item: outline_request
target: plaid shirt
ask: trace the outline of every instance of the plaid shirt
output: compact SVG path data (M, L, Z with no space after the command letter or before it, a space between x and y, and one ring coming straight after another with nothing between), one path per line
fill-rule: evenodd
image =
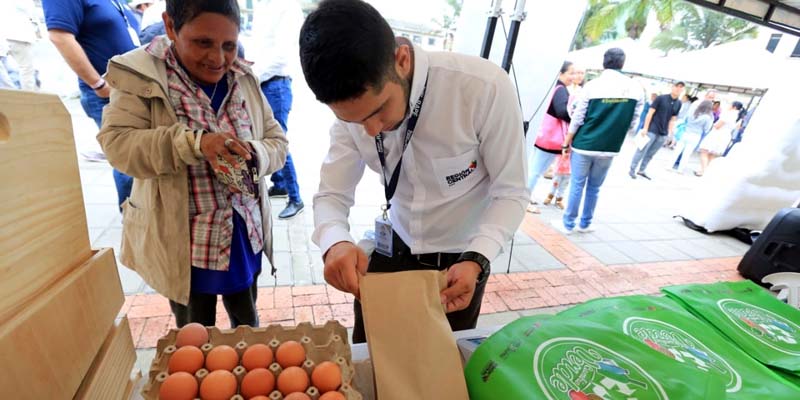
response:
M231 192L228 187L219 181L209 163L205 162L188 166L189 189L189 207L191 250L191 265L198 268L225 271L229 269L230 255L233 232L233 210L237 211L246 222L248 235L253 251L257 252L263 249L263 229L259 200ZM200 129L210 132L234 132L241 140L252 140L251 123L237 79L246 74L239 60L235 61L227 77L229 92L218 112L211 107L211 100L178 63L169 39L165 35L154 39L146 48L147 53L165 61L168 80L168 96L180 123L186 124L191 130Z

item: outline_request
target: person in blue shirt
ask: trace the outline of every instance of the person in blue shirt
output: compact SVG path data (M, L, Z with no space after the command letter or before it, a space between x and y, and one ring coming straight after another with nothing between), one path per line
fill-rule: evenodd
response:
M42 0L46 24L50 39L69 66L79 76L79 87L81 95L81 104L87 116L93 119L99 128L101 124L103 107L109 102L110 88L103 78L110 58L129 51L139 46L138 33L139 27L136 18L122 0ZM131 194L132 178L114 169L114 178L120 206ZM83 155L91 161L103 161L106 157L101 153L94 152Z

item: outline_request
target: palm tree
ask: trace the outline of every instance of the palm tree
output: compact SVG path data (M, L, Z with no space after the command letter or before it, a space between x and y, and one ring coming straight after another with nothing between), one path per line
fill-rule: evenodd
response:
M680 0L589 0L589 7L595 11L585 22L584 33L590 40L595 41L608 31L614 29L620 21L624 21L626 34L633 39L639 39L646 26L648 17L653 11L661 27L665 30L673 19L675 6Z
M680 21L673 26L660 32L651 43L651 47L668 53L673 50L682 51L689 51L702 49L721 44L735 41L746 38L752 38L757 36L758 32L757 26L739 18L732 17L707 9L690 4L679 4L676 10L680 17Z

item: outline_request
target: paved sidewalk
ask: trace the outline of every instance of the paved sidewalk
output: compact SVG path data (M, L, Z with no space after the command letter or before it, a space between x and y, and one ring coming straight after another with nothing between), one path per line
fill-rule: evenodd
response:
M490 275L481 313L480 325L493 325L510 321L530 310L576 304L593 298L637 294L657 294L660 287L678 284L741 280L735 269L740 259L736 257L607 266L537 218L528 215L521 229L567 268L556 270ZM262 326L274 323L289 325L305 322L323 323L333 318L350 328L353 323L352 296L325 285L291 287L285 286L259 288L257 306ZM158 339L174 326L167 300L156 294L140 294L127 297L122 311L128 314L136 346L141 349L154 347ZM230 324L220 302L218 307L217 326L226 327ZM501 319L491 317L497 313L503 314Z

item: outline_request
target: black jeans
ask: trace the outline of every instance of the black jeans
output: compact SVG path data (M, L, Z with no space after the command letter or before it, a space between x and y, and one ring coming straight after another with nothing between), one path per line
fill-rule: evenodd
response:
M432 265L425 260L421 262L416 256L411 254L410 249L395 233L393 239L394 256L390 258L375 252L369 257L368 272L395 272L415 270L444 270L452 266L461 254L455 253L441 253L441 260L438 265ZM453 331L472 329L476 327L488 275L477 285L473 297L468 307L462 310L446 314L450 326ZM360 301L354 300L354 307L355 321L353 331L353 343L366 343L366 337Z
M191 292L188 305L183 305L170 300L170 306L175 318L178 329L189 323L195 322L207 326L215 326L216 320L216 313L217 295ZM222 301L231 322L231 329L240 325L259 326L259 318L256 309L257 285L257 276L255 276L251 287L238 293L222 295Z

